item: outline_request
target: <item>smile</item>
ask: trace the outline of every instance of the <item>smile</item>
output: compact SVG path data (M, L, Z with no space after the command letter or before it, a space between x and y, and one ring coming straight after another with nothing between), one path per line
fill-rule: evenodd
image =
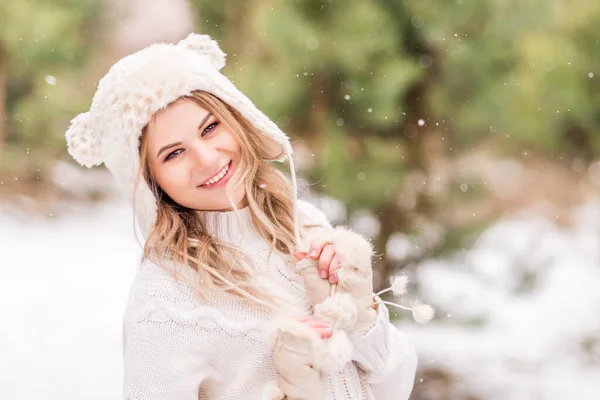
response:
M222 169L222 170L213 177L204 183L199 186L202 187L207 187L211 186L215 184L225 177L230 169L231 161Z

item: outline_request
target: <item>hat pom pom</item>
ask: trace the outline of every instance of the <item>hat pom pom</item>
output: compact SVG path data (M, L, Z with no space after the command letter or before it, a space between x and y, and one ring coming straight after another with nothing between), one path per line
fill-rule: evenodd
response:
M435 313L433 308L426 304L424 304L417 300L414 302L412 310L413 319L420 324L424 324L428 322L433 318Z
M103 161L100 141L91 128L89 112L79 114L79 115L73 119L65 135L68 147L69 154L80 164L89 168L93 166L100 165Z
M394 280L391 287L391 290L394 296L400 297L406 294L408 283L408 279L409 278L404 275L398 275Z
M211 39L209 35L201 35L192 33L184 39L180 41L177 45L197 52L207 57L211 63L217 70L221 70L225 65L225 59L226 55L220 48L215 40Z

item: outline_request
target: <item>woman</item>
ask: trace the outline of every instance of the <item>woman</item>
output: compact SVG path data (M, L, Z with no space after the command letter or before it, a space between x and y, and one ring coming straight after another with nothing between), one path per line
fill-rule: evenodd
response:
M412 388L416 366L416 353L389 321L387 307L374 301L370 265L371 248L368 242L343 227L334 229L321 212L307 202L298 200L291 146L288 137L219 71L225 64L225 55L209 36L192 34L178 44L155 44L117 62L100 82L89 111L74 118L66 134L70 154L81 164L89 167L105 163L129 199L145 240L143 260L132 287L124 322L124 399L253 399L276 398L303 399L407 399ZM356 315L346 323L350 347L346 358L332 326L311 315L353 266L363 260L350 290L341 284L339 290L356 304ZM269 161L281 161L289 159L292 183ZM273 326L268 338L264 326ZM334 363L327 356L338 354Z

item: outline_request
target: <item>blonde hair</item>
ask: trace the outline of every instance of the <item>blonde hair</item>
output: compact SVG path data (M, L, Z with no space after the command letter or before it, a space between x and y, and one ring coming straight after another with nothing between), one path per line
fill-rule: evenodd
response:
M144 258L149 258L179 277L176 269L166 267L164 263L177 265L183 268L191 268L196 271L193 286L197 295L201 298L210 301L210 294L230 295L240 299L276 309L280 308L282 299L276 296L257 283L255 270L248 256L235 247L218 241L207 233L200 211L184 207L175 202L157 185L152 176L148 158L148 146L144 128L140 141L140 168L138 179L143 177L157 200L158 211L156 223L147 238L144 247ZM220 122L229 128L242 150L239 165L226 188L226 192L233 210L238 210L232 195L243 184L252 221L259 234L270 243L269 258L274 248L285 254L291 254L295 248L292 187L286 176L268 161L260 131L250 123L236 110L212 94L201 91L196 91L185 97L212 113Z

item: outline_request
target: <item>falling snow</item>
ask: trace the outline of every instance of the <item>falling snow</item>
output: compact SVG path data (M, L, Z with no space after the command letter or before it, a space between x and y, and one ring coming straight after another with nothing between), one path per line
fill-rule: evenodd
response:
M44 77L44 79L47 84L51 85L55 85L57 82L56 78L54 76L48 75Z

